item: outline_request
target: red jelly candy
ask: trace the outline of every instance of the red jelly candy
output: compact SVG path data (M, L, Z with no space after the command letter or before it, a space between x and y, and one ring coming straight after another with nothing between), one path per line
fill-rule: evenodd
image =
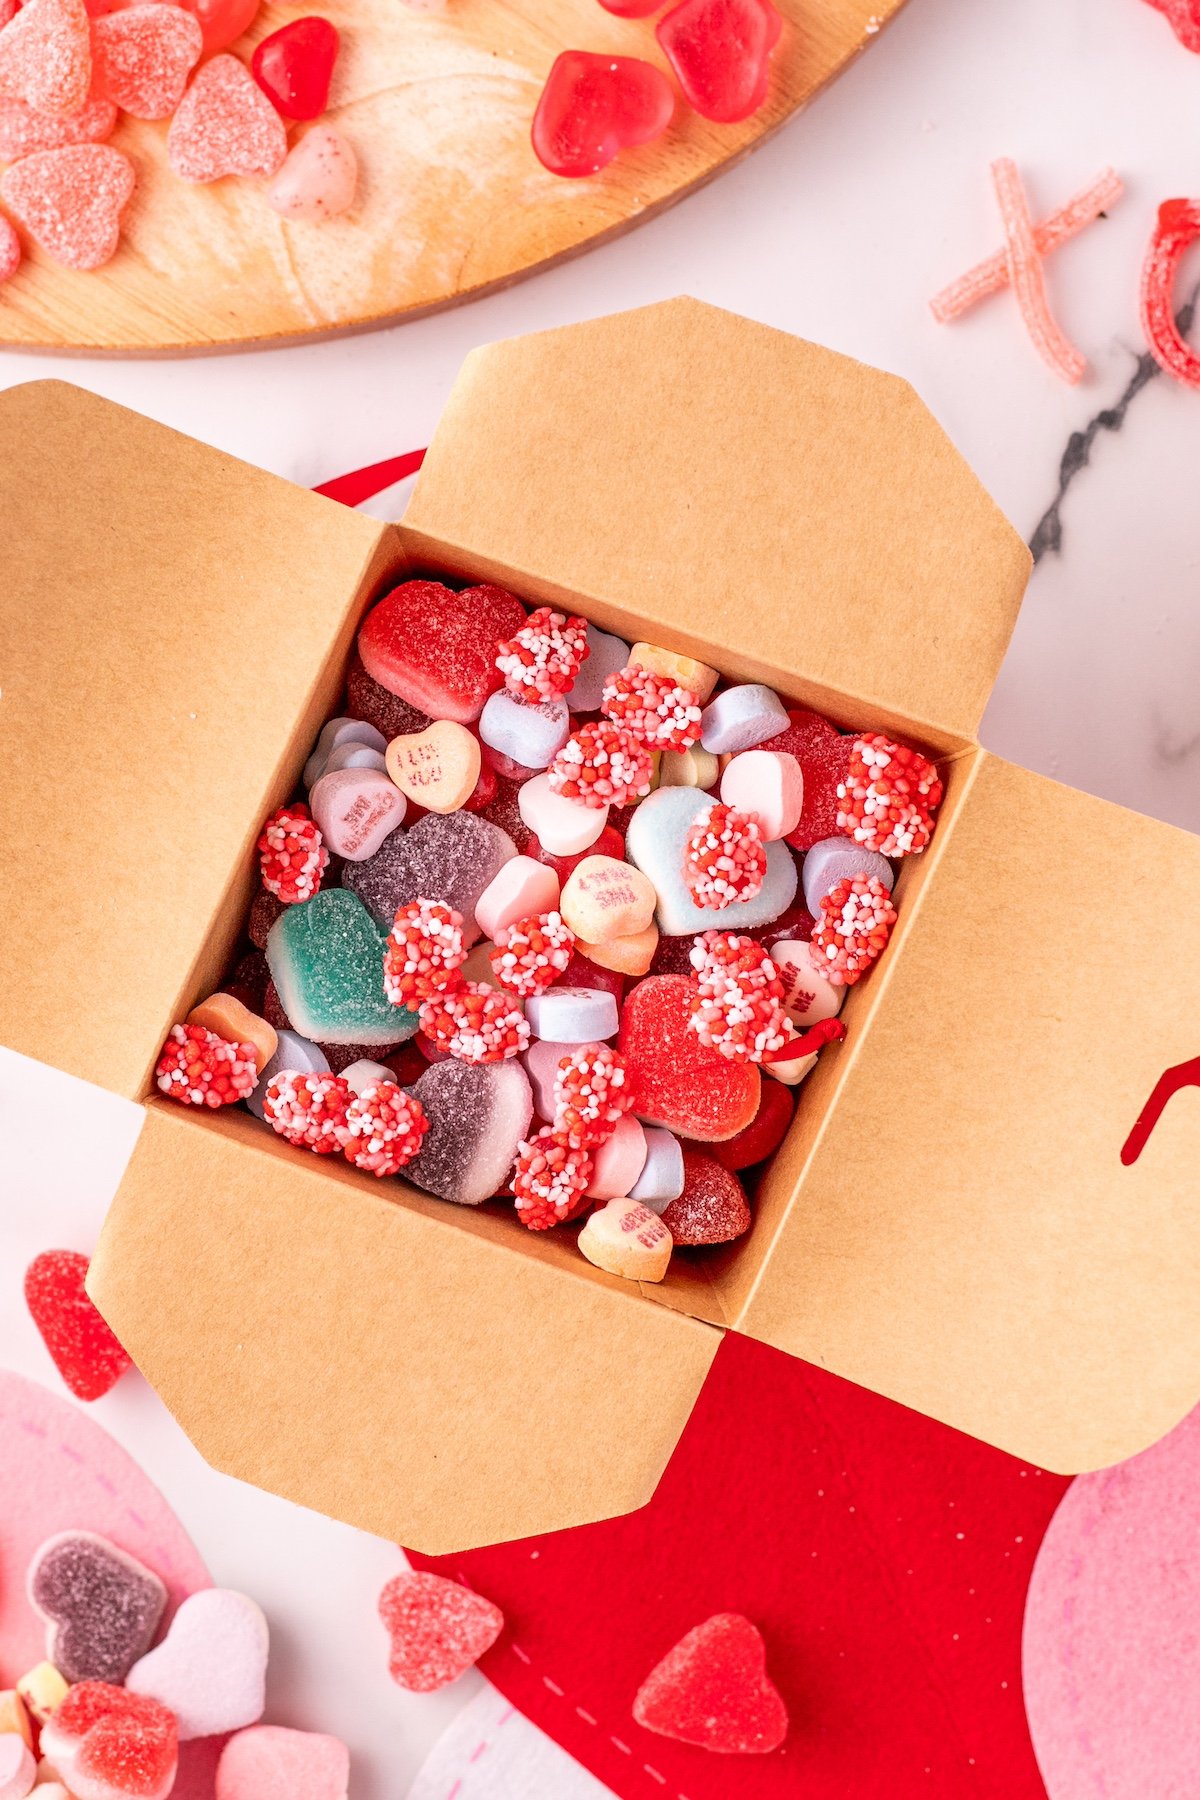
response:
M254 78L281 114L291 120L310 120L319 117L326 109L333 71L340 44L339 32L329 19L309 15L290 22L263 40L255 50L250 64Z
M4 30L0 45L0 91L7 97L21 99L42 114L70 115L79 111L88 100L92 71L89 16L82 0L28 0L20 13Z
M101 1792L115 1796L145 1796L150 1800L168 1795L173 1787L178 1758L178 1734L176 1717L165 1705L144 1696L127 1695L125 1704L101 1715L87 1732L71 1770L81 1792Z
M89 1260L80 1253L54 1249L38 1255L25 1274L24 1291L29 1312L69 1392L82 1401L93 1401L105 1395L133 1363L84 1290Z
M552 66L533 117L532 136L534 151L547 170L562 177L579 178L593 175L608 165L623 148L644 145L660 137L670 124L676 100L664 73L641 59L571 50L559 55Z
M359 633L358 649L364 667L377 683L434 718L470 723L477 719L487 698L502 685L503 678L495 663L497 641L514 635L525 621L525 610L516 598L498 586L484 585L456 593L440 583L422 580L404 583L391 591L368 615Z
M650 976L635 987L624 1004L618 1046L625 1061L633 1112L640 1118L660 1123L678 1135L706 1142L733 1137L751 1123L758 1110L761 1082L757 1065L733 1062L702 1044L688 1025L697 988L696 982L679 975Z
M393 737L420 733L432 722L428 716L382 686L368 674L356 652L347 677L347 703L345 711L352 718L372 724L389 742Z
M260 0L178 0L182 5L196 17L202 28L205 54L209 56L231 44L246 31L253 22L259 10Z
M493 1644L503 1628L504 1618L499 1608L471 1590L441 1576L425 1572L412 1572L399 1575L386 1585L379 1599L379 1612L390 1637L389 1672L396 1683L410 1692L426 1693L436 1691L459 1678Z
M692 1246L729 1242L741 1236L750 1226L751 1216L745 1195L735 1175L711 1155L684 1147L684 1189L682 1194L668 1204L661 1216L675 1243Z
M564 886L576 867L587 857L601 856L624 862L624 840L618 832L607 824L599 838L588 849L576 854L560 856L550 854L535 836L525 852L531 858L553 869L559 878L560 887Z
M637 1693L632 1710L635 1721L650 1731L713 1751L730 1753L769 1752L781 1745L788 1731L788 1717L782 1698L766 1673L765 1645L755 1625L739 1614L718 1614L690 1631L651 1672Z
M182 179L204 185L228 176L271 175L284 163L288 148L284 124L242 63L233 55L222 54L201 65L171 122L167 136L168 159L174 172Z
M832 724L815 712L789 709L789 727L760 747L765 750L788 753L796 757L804 776L803 807L800 822L786 840L793 849L807 851L815 844L838 834L838 786L843 779L849 762L852 741L841 736Z
M607 11L619 17L628 18L642 18L650 16L664 4L664 0L599 0L599 4Z
M787 1134L793 1117L795 1100L793 1089L775 1080L763 1081L758 1111L750 1125L730 1139L711 1145L711 1154L727 1169L736 1171L754 1166L772 1156Z
M1200 0L1149 0L1150 4L1166 16L1181 45L1193 53L1200 53Z
M782 19L770 0L683 0L659 21L655 33L675 72L686 98L702 116L720 122L735 122L750 117L765 101L769 79L769 59L782 31Z

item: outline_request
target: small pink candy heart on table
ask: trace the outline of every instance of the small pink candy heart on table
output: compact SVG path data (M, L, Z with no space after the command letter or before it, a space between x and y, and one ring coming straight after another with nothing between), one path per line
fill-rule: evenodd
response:
M39 112L56 115L75 113L87 103L92 74L90 22L83 0L29 0L16 18L4 28L0 43L0 93L23 100Z
M115 253L119 243L121 215L135 188L134 166L123 153L107 145L85 144L38 152L10 166L0 178L0 197L16 221L52 260L67 268L89 271L104 266Z
M269 1646L269 1629L261 1609L248 1597L234 1590L208 1589L188 1597L178 1608L164 1640L135 1663L125 1681L126 1690L158 1701L176 1715L181 1741L227 1733L252 1725L261 1718L265 1703L265 1679Z
M693 1629L660 1662L641 1685L634 1702L633 1715L638 1724L661 1735L722 1753L767 1753L777 1749L787 1735L788 1717L784 1702L766 1673L765 1645L755 1625L739 1614L718 1614Z
M490 1602L473 1591L443 1577L427 1573L409 1572L396 1577L382 1590L378 1610L391 1638L389 1670L396 1683L409 1691L423 1693L436 1691L461 1677L496 1640L504 1626L503 1613Z
M353 147L341 133L329 126L315 126L293 148L271 186L268 197L272 207L285 219L319 221L340 215L352 205L357 188L358 166Z
M208 183L230 175L274 175L288 155L285 125L243 64L232 55L218 55L200 68L172 120L167 140L169 162L177 175L192 182Z
M194 17L177 4L145 4L96 19L92 36L96 90L136 119L155 120L171 117L182 99L190 71L200 57L203 46L201 29Z
M331 1736L269 1726L254 1726L231 1737L222 1754L216 1773L215 1800L348 1800L349 1756L345 1745Z

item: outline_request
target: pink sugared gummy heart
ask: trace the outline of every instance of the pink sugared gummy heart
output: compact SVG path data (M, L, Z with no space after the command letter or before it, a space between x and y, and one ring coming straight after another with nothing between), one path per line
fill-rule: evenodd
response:
M165 1800L174 1785L178 1759L178 1740L174 1716L155 1700L128 1693L119 1686L95 1680L75 1684L42 1730L41 1751L65 1777L76 1800Z
M96 90L132 116L144 120L159 120L172 116L183 96L189 74L204 49L201 29L196 19L179 4L142 4L96 19L93 29L93 52Z
M740 1614L717 1614L690 1631L649 1674L636 1695L632 1711L636 1722L652 1732L712 1751L735 1754L768 1753L780 1747L788 1731L788 1716L783 1700L766 1673L765 1643L756 1627Z
M379 684L433 718L469 723L478 718L489 695L503 684L495 662L497 642L510 637L525 623L525 609L513 595L494 585L482 585L457 593L435 581L420 580L402 583L383 598L368 615L359 632L358 651L365 669Z
M433 1573L408 1572L391 1580L380 1595L379 1612L390 1637L389 1670L395 1683L411 1692L434 1692L459 1678L495 1641L505 1624L501 1610L472 1590Z
M84 144L37 152L10 166L0 178L0 196L15 220L52 260L67 268L90 271L109 262L119 244L121 213L133 194L136 178L133 164L122 152L103 144Z
M169 127L167 142L170 165L179 177L197 183L208 183L226 176L273 175L282 165L288 152L285 125L243 64L235 57L223 54L202 65L188 89Z
M87 103L92 74L90 23L84 0L30 0L0 35L0 94L23 100L38 111L56 116L75 113Z
M111 135L117 121L117 108L109 100L92 98L74 115L56 117L40 113L23 101L0 99L0 161L14 161L38 151L83 143L104 141Z
M634 1097L631 1111L643 1121L658 1124L683 1137L708 1142L730 1138L750 1124L757 1113L761 1079L756 1065L734 1062L702 1044L688 1024L698 984L683 975L657 975L640 982L627 997L617 1046L626 1064L626 1078Z
M764 102L769 82L771 55L782 33L782 19L770 0L682 0L656 26L656 35L689 102L703 117L730 124L750 117Z
M232 1736L222 1752L216 1773L215 1800L348 1800L349 1754L343 1742L330 1736L272 1726L254 1726Z
M622 149L648 144L664 134L674 113L675 95L663 71L641 59L570 50L558 55L551 68L533 118L532 141L536 156L551 173L570 179L594 175L610 163Z

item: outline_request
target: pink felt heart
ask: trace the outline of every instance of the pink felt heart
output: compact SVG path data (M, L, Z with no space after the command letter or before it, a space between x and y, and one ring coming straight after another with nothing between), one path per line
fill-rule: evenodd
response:
M456 1680L490 1648L503 1628L504 1616L496 1606L468 1588L432 1573L404 1573L391 1581L380 1596L379 1611L390 1637L389 1671L397 1684L413 1692L433 1692Z
M268 1726L256 1726L232 1736L221 1755L216 1778L216 1800L348 1800L349 1755L341 1741L325 1735Z
M111 146L86 143L38 152L8 167L0 181L0 196L16 221L52 260L71 269L90 270L103 266L115 253L119 243L122 213L135 189L135 170L129 158Z
M203 42L201 27L192 15L174 4L143 4L96 19L93 31L93 52L96 90L136 119L157 120L172 116L183 97L189 73L201 55Z
M222 53L200 68L172 120L167 139L169 160L177 176L193 182L208 183L230 175L272 175L280 168L288 152L285 125L244 65L234 56Z
M92 72L89 17L83 0L30 0L0 35L0 93L25 101L39 113L73 115L87 102Z

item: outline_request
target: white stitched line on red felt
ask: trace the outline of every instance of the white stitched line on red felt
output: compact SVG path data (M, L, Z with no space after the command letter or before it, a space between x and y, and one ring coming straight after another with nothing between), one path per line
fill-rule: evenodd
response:
M616 1737L611 1735L610 1740L619 1751L627 1755L633 1755L630 1747Z
M564 1690L548 1676L543 1675L542 1678L545 1687L555 1695L560 1698L564 1697Z
M649 1776L662 1785L666 1786L666 1777L650 1765L643 1763L643 1769Z

